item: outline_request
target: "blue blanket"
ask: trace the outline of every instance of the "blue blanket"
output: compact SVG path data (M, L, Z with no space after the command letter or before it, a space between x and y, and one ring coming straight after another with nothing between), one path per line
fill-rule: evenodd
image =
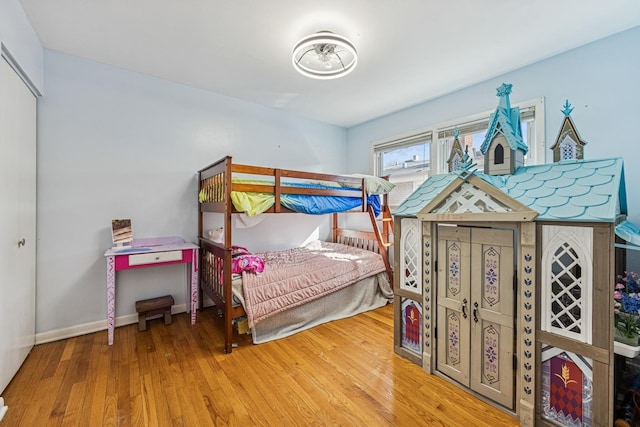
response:
M293 211L308 214L324 214L345 211L361 207L361 190L353 188L330 186L312 183L282 183L281 186L290 186L333 190L337 189L354 193L354 197L344 196L333 196L298 194L280 194L281 205ZM256 215L266 211L274 204L275 198L273 193L244 192L232 191L231 198L236 209L250 216ZM374 212L377 217L382 209L379 195L369 195L366 202L372 206ZM237 180L236 183L265 184L265 182L252 180Z
M352 197L338 196L304 195L290 194L281 194L281 204L291 210L302 213L311 214L323 214L347 211L361 206L361 197L357 196ZM376 195L369 195L367 198L367 204L372 206L376 218L381 210L380 196ZM327 186L319 184L304 183L289 184L283 183L283 185L293 185L300 187L326 189L336 189L336 187ZM352 191L360 195L360 190L351 188L339 188L342 190Z

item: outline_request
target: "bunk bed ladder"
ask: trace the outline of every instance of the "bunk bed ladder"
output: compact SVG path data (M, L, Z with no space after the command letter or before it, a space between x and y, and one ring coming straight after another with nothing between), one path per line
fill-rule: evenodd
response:
M368 210L371 221L378 243L380 254L382 255L391 285L393 286L393 274L389 259L389 247L393 246L393 238L394 222L388 205L384 204L381 211L381 228L379 225L372 207L369 204Z

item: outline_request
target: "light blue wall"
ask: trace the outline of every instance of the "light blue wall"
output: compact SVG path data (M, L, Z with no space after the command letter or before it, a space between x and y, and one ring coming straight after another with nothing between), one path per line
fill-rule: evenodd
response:
M131 218L135 236L141 237L177 235L194 242L197 234L197 171L224 156L231 155L237 163L335 173L346 171L346 131L342 128L296 117L286 113L52 51L44 50L46 96L39 102L38 147L38 172L37 333L106 320L106 267L103 253L111 245L110 222L112 218ZM166 266L118 273L116 316L135 313L135 300L171 293L178 304L184 304L185 266ZM298 244L321 228L321 233L328 233L327 218L299 216L298 220L271 218L254 229L246 229L234 234L234 243L245 244L254 250L273 249Z
M640 169L636 165L640 156L640 145L638 127L640 112L640 26L630 30L556 56L459 91L396 113L351 128L347 130L349 172L369 173L372 164L371 142L480 112L493 110L497 106L496 89L502 82L513 83L512 104L540 97L545 97L546 113L546 139L548 148L554 143L564 116L560 111L566 98L575 106L572 117L582 138L588 142L585 153L587 158L624 157L630 219L640 224L640 194L636 190L636 183L640 182ZM464 58L460 58L460 63L450 66L464 66ZM546 160L551 161L551 152L547 149Z
M22 69L24 73L39 92L43 92L43 50L40 42L35 32L31 26L21 5L19 0L2 0L0 3L0 41Z
M370 142L496 107L495 88L504 81L514 84L512 103L545 96L547 108L547 142L553 142L562 119L560 108L567 97L575 107L572 117L588 143L587 157L621 156L625 158L631 215L639 223L640 205L632 184L640 179L640 170L634 167L636 148L634 124L640 112L640 86L638 82L640 29L636 28L432 101L346 130L207 92L46 50L44 57L44 77L45 97L39 101L38 152L38 260L37 333L102 321L106 318L106 303L104 250L110 246L109 222L114 217L132 217L135 236L178 235L193 241L197 233L196 171L228 153L241 163L326 172L369 172L371 163ZM173 294L177 304L184 303L184 268L171 266L118 274L117 316L134 313L134 300L167 293ZM293 221L288 218L269 217L256 229L239 230L235 235L237 243L251 245L253 250L272 249L298 244L315 233L326 233L326 223L314 217L302 216ZM0 17L0 35L5 38L7 23Z

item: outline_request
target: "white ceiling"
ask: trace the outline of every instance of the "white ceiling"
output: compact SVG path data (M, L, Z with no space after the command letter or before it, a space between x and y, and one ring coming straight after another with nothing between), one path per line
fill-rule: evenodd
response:
M640 0L315 0L20 0L44 47L168 80L185 84L325 122L347 127L432 99L640 24ZM321 30L329 30L347 37L355 44L359 54L358 66L351 74L336 80L313 80L298 74L291 64L291 50L298 39Z

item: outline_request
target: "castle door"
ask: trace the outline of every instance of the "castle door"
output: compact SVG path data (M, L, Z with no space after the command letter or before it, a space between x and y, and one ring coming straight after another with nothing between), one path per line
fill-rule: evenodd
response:
M514 383L515 379L513 357L515 345L514 340L514 233L510 230L503 230L440 225L438 229L437 370L463 385L510 409L514 409Z

